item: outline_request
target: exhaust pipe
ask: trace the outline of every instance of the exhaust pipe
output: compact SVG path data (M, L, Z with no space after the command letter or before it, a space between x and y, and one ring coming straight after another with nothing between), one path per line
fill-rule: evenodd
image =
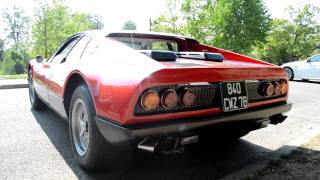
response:
M138 145L138 149L152 153L156 153L160 152L166 154L175 153L179 153L184 151L184 146L198 142L198 135L194 135L184 136L164 137L148 137L143 139Z
M154 153L159 143L159 141L150 139L151 138L145 138L145 139L141 141L138 145L138 149L139 149L152 153Z

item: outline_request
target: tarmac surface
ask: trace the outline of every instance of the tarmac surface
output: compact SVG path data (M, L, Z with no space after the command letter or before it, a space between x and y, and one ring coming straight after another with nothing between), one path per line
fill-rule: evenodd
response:
M4 89L0 90L0 118L1 122L0 129L0 179L135 179L139 180L146 179L218 179L228 175L251 164L257 163L270 160L282 153L284 153L291 142L311 131L317 130L320 126L320 82L303 82L295 81L290 83L290 88L289 101L293 103L293 110L287 114L289 117L285 122L252 132L237 142L218 144L214 142L211 144L217 148L209 152L204 149L203 152L195 153L187 152L183 154L165 155L155 155L144 153L138 153L136 159L129 170L123 174L111 172L88 173L82 170L76 163L71 150L68 128L68 123L62 119L50 110L38 111L31 111L28 94L28 89Z

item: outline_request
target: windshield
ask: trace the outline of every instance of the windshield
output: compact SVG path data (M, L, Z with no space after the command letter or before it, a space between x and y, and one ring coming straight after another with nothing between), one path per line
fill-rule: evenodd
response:
M157 39L141 38L122 37L113 37L111 38L121 42L130 47L136 50L154 50L173 51L178 51L178 46L177 42L170 40Z

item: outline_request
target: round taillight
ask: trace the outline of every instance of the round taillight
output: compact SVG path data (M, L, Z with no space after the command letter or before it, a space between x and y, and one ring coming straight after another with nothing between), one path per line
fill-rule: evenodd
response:
M265 83L260 86L262 86L261 91L262 95L265 96L272 96L274 93L274 86L270 83Z
M192 91L191 89L187 88L185 88L180 94L180 104L184 105L185 107L189 107L193 105L195 101L195 95Z
M178 102L178 96L175 90L171 89L167 89L169 90L164 91L164 93L162 93L161 100L161 104L163 108L167 109L171 109L177 106Z
M150 91L147 91L142 95L141 100L141 105L143 109L148 110L154 110L158 107L160 102L160 98L157 92L152 90L148 90Z
M280 92L282 95L287 93L288 89L288 83L287 85L286 81L281 81L280 84Z
M274 90L274 95L278 95L277 96L281 94L281 87L280 83L276 82L274 84L273 82Z

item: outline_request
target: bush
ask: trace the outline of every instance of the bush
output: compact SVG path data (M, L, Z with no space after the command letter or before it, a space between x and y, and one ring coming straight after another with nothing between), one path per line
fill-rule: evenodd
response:
M15 62L10 58L6 58L6 53L5 56L4 60L1 65L1 69L3 74L15 74L14 68Z
M3 61L0 66L0 72L3 74L21 74L25 73L25 66L26 62L28 59L28 55L26 50L23 49L25 48L20 48L12 47L14 48L7 49L4 53Z

